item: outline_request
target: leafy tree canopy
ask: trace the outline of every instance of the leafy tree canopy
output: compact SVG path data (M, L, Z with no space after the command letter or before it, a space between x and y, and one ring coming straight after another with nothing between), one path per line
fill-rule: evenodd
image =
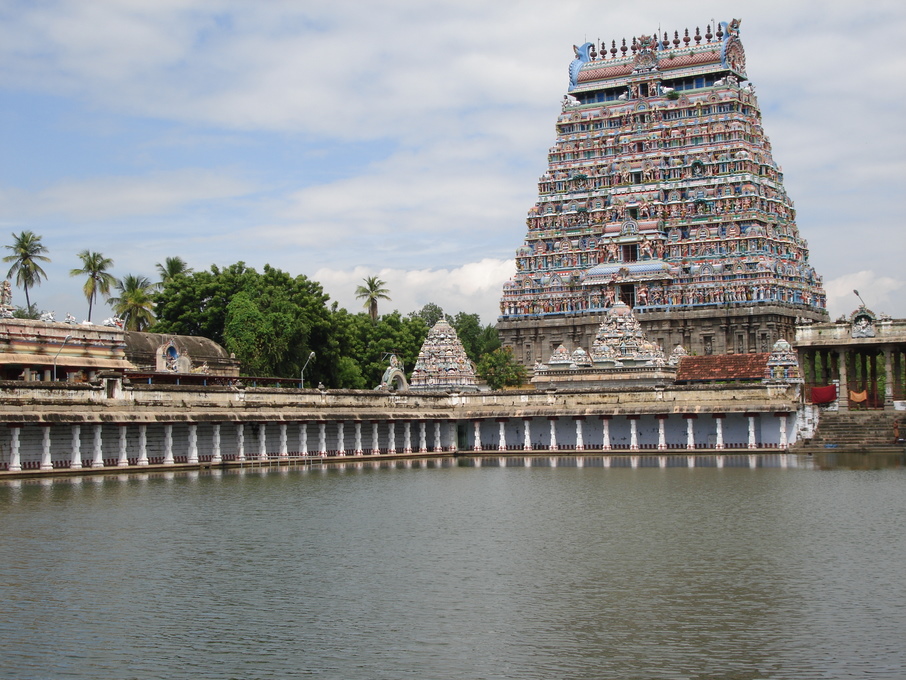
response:
M477 370L478 376L485 380L490 388L495 390L507 387L516 387L522 385L527 380L527 372L524 366L517 361L511 347L502 347L484 355L478 364Z

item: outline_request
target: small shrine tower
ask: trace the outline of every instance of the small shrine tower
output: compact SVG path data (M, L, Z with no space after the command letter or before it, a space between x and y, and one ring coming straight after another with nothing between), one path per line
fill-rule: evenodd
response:
M420 350L409 384L409 390L455 390L462 391L477 390L477 382L474 369L454 328L444 319L440 319L430 330Z

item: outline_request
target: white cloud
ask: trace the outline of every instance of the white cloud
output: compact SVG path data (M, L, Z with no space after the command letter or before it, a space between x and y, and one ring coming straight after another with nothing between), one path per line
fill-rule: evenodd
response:
M353 312L361 311L362 301L355 299L355 288L368 276L376 276L385 282L391 298L390 302L382 302L384 312L395 308L405 314L421 309L425 304L432 302L441 306L449 315L460 312L480 314L483 324L494 324L499 312L498 302L503 284L514 272L515 264L513 260L500 260L488 258L450 269L426 269L408 270L385 268L378 270L365 267L357 267L351 270L318 269L312 277L322 283L327 293L343 307Z
M903 301L906 297L906 279L879 275L870 269L846 274L825 283L828 300L828 309L832 319L843 315L847 316L861 304L854 291L858 292L867 307L876 313L885 313L900 318L906 317L906 306Z

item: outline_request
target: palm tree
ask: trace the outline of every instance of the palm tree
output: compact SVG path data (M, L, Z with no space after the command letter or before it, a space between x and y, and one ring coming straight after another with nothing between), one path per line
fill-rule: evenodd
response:
M181 257L176 256L174 257L167 257L163 263L157 263L156 268L161 279L157 286L160 290L171 280L180 275L190 275L193 271Z
M44 255L48 250L41 242L41 237L26 229L17 235L13 232L14 243L5 247L14 253L4 257L2 261L13 263L6 277L9 278L15 276L17 285L21 285L25 291L26 303L26 308L30 309L31 305L28 293L29 288L40 284L42 278L46 279L47 275L38 263L39 261L50 262L50 258Z
M364 307L368 310L370 316L373 323L376 323L378 316L378 299L391 300L388 294L389 290L383 287L387 283L376 277L369 276L364 279L364 285L357 286L356 293L356 299L365 299Z
M152 293L155 287L147 277L129 274L117 281L115 285L120 295L108 299L118 317L123 320L125 329L131 331L141 331L148 327L155 319L152 311L153 303Z
M90 323L94 301L98 293L109 298L111 287L116 284L116 279L107 270L113 266L113 259L104 257L101 253L85 250L78 254L82 262L82 267L70 270L70 276L80 276L87 275L87 279L83 287L83 291L89 303L89 307L87 319Z

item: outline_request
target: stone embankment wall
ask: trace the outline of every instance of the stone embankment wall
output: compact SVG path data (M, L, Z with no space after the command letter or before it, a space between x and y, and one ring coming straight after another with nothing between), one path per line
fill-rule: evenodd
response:
M52 470L277 459L298 456L409 455L477 451L579 451L699 449L785 449L796 439L798 394L795 388L780 386L702 386L610 391L514 391L483 393L408 393L361 391L141 385L123 385L120 380L110 379L91 385L4 382L0 390L0 470Z

